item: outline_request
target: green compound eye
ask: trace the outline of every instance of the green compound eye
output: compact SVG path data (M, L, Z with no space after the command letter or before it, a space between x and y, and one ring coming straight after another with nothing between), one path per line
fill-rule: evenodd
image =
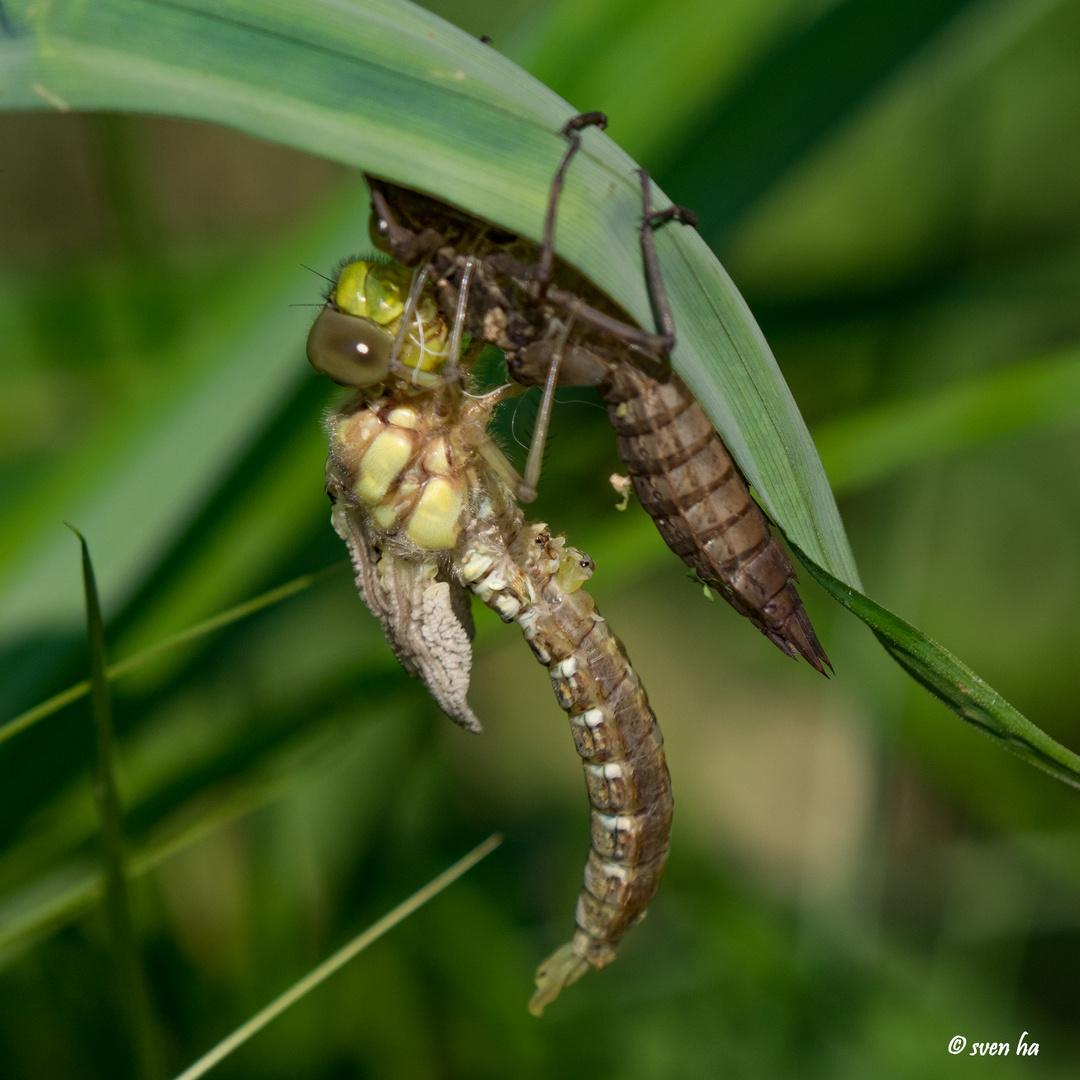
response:
M386 325L403 314L412 279L412 272L399 265L358 261L343 267L331 297L342 312L372 320L380 325Z
M392 340L386 331L366 320L345 314L327 305L320 314L312 327L307 340L307 357L313 367L340 385L355 388L362 388L382 382L389 373Z

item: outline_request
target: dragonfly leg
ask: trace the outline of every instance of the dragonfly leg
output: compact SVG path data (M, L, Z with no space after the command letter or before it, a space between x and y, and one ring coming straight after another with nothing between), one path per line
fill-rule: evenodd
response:
M397 361L406 336L415 317L420 296L430 272L429 260L425 259L414 273L410 289L390 353L390 370L400 376L415 379L419 368L411 369Z
M577 115L569 120L559 132L569 139L569 144L553 179L549 193L541 257L534 270L535 281L546 282L551 278L554 255L554 239L557 211L567 170L571 161L580 149L582 142L580 131L593 125L604 131L609 120L603 112L595 111Z
M529 498L524 481L520 475L499 447L491 439L486 439L479 442L477 448L480 455L486 462L501 478L515 494L518 500L524 502L531 502L537 496L534 490Z
M549 365L542 398L532 436L523 479L523 484L518 496L522 502L532 502L536 497L544 450L549 427L558 377L566 345L574 319L572 315L559 332Z
M471 369L486 344L482 338L474 337L462 356L462 347L472 273L480 261L477 257L469 256L461 259L461 276L454 311L454 320L447 348L447 358L440 375L434 382L426 383L429 388L463 381L464 377ZM493 395L484 395L485 399L490 399Z
M536 263L524 263L501 251L489 257L489 262L499 270L517 279L545 284L551 279L554 261L554 242L557 213L566 174L570 163L582 146L580 131L593 125L603 130L609 121L603 112L589 112L572 117L559 132L568 138L569 144L552 181L549 192L540 257Z
M442 246L445 241L440 234L429 228L418 234L397 221L375 178L365 176L371 193L372 207L369 229L372 241L376 247L404 265L413 266Z
M654 231L669 221L677 220L685 224L696 225L696 216L684 207L673 206L654 212L651 202L651 183L646 170L638 170L642 183L643 220L641 230L641 239L647 286L661 333L652 333L612 317L583 302L571 293L552 285L546 289L545 296L560 306L573 318L601 333L612 337L656 360L666 359L675 345L674 324L655 248ZM601 113L588 113L572 118L561 131L570 141L550 188L543 244L538 262L532 266L517 263L511 268L507 256L499 255L492 257L496 267L520 278L545 283L550 280L554 258L554 236L558 205L568 165L581 147L580 131L587 126L605 127L608 119Z
M492 439L486 430L493 409L498 404L527 392L527 387L518 384L508 383L482 395L477 396L466 393L466 398L470 399L463 410L463 417L478 423L483 434L476 442L477 451L484 460L507 485L519 501L528 502L535 498L535 490L530 494L523 479L501 449ZM483 347L483 343L474 341L470 348Z
M472 273L477 261L476 257L468 256L463 262L453 325L448 348L448 357L444 370L445 376L449 381L458 377L461 346L468 304L468 299Z
M663 281L655 246L654 231L672 220L695 227L697 219L693 212L681 206L673 205L659 211L653 209L651 201L651 183L647 170L639 169L642 186L642 207L641 242L647 287L660 333L651 333L616 319L585 304L570 293L550 285L545 296L573 313L579 321L654 358L666 358L675 346L674 322Z
M673 220L695 227L698 220L693 212L681 206L673 205L659 211L653 211L651 200L651 180L646 169L638 169L642 184L642 208L641 243L647 284L653 309L666 347L662 350L665 355L670 353L675 344L675 331L674 322L663 281L655 245L655 230Z
M573 293L553 285L545 290L545 297L560 307L579 322L638 351L645 362L640 365L645 371L654 366L658 377L667 372L666 360L668 340L665 336L650 332L602 312L581 300Z

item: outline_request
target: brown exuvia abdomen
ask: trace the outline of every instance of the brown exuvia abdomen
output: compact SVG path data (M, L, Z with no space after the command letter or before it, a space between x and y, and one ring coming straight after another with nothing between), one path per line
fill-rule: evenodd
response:
M746 616L788 656L802 656L820 672L829 662L793 584L797 579L789 557L771 533L767 519L752 498L745 481L702 407L676 375L662 383L631 363L612 364L607 381L600 388L618 438L618 451L633 481L638 499L653 518L666 543L707 583L714 586L738 612Z

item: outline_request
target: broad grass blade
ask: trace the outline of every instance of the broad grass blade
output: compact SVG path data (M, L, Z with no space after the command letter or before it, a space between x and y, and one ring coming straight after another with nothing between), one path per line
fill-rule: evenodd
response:
M427 12L392 0L370 0L347 7L329 3L292 4L267 0L212 4L207 0L181 0L168 6L135 0L102 0L88 7L31 7L13 16L0 44L0 107L158 112L210 120L362 168L431 194L536 240L540 235L549 180L564 146L557 130L575 110L499 54ZM857 569L818 455L764 338L741 296L699 234L689 229L667 228L657 240L680 341L673 361L722 434L763 504L815 575L835 583L834 595L867 621L905 667L969 719L987 714L986 729L1045 769L1067 779L1075 768L1066 750L994 701L948 690L955 659L911 628L901 633L861 591ZM589 130L561 203L557 250L645 325L652 323L635 228L640 206L635 163L601 132ZM949 0L924 0L898 18L896 41L882 40L856 80L822 95L804 124L806 131L834 121L883 71L935 31L959 5ZM844 40L866 9L865 0L850 0L822 22Z
M155 112L206 119L343 162L422 190L530 237L540 238L549 181L565 145L557 131L576 110L510 61L437 17L405 3L376 0L345 6L327 3L290 4L263 0L224 4L190 0L164 6L136 0L101 0L93 5L31 9L12 18L12 32L0 41L0 107ZM803 548L844 580L858 585L856 567L819 459L774 359L743 300L705 243L691 230L669 228L658 238L680 341L674 362L710 414L770 513ZM596 130L585 133L585 150L571 172L560 209L557 250L645 325L652 323L637 236L640 195L635 163L612 141Z

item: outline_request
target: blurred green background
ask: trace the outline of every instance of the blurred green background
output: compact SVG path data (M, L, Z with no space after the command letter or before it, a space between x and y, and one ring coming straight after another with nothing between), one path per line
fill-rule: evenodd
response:
M365 248L365 192L347 170L208 125L133 116L0 115L0 722L86 675L77 546L61 520L85 529L98 565L115 659L298 574L333 566L307 591L128 676L114 687L138 924L168 1066L178 1071L351 935L496 829L508 840L493 856L218 1068L221 1077L747 1077L1076 1076L1080 1045L1080 806L1076 794L986 742L900 673L863 627L806 582L802 594L838 672L830 682L786 659L723 604L707 604L638 506L620 515L606 477L620 467L604 413L583 390L564 394L536 512L598 559L593 592L634 659L664 729L677 801L672 857L648 921L627 938L618 963L567 991L539 1023L524 1011L536 963L568 935L588 839L587 802L565 719L518 632L481 616L471 700L487 731L477 739L454 728L400 669L353 588L322 492L323 414L335 392L306 370L301 329L287 370L260 368L260 348L321 296L317 276L300 296L285 288L300 263L328 273L337 257ZM759 319L823 452L869 593L948 646L1056 739L1080 747L1073 620L1080 598L1080 3L1049 0L718 0L447 3L435 10L517 60L580 109L607 110L612 134L679 201L689 203ZM0 1077L131 1076L99 911L90 712L83 701L0 746ZM1026 1030L1039 1059L951 1057L948 1039L1012 1043ZM527 438L529 402L501 419L507 443ZM43 573L41 554L68 550L71 574Z

